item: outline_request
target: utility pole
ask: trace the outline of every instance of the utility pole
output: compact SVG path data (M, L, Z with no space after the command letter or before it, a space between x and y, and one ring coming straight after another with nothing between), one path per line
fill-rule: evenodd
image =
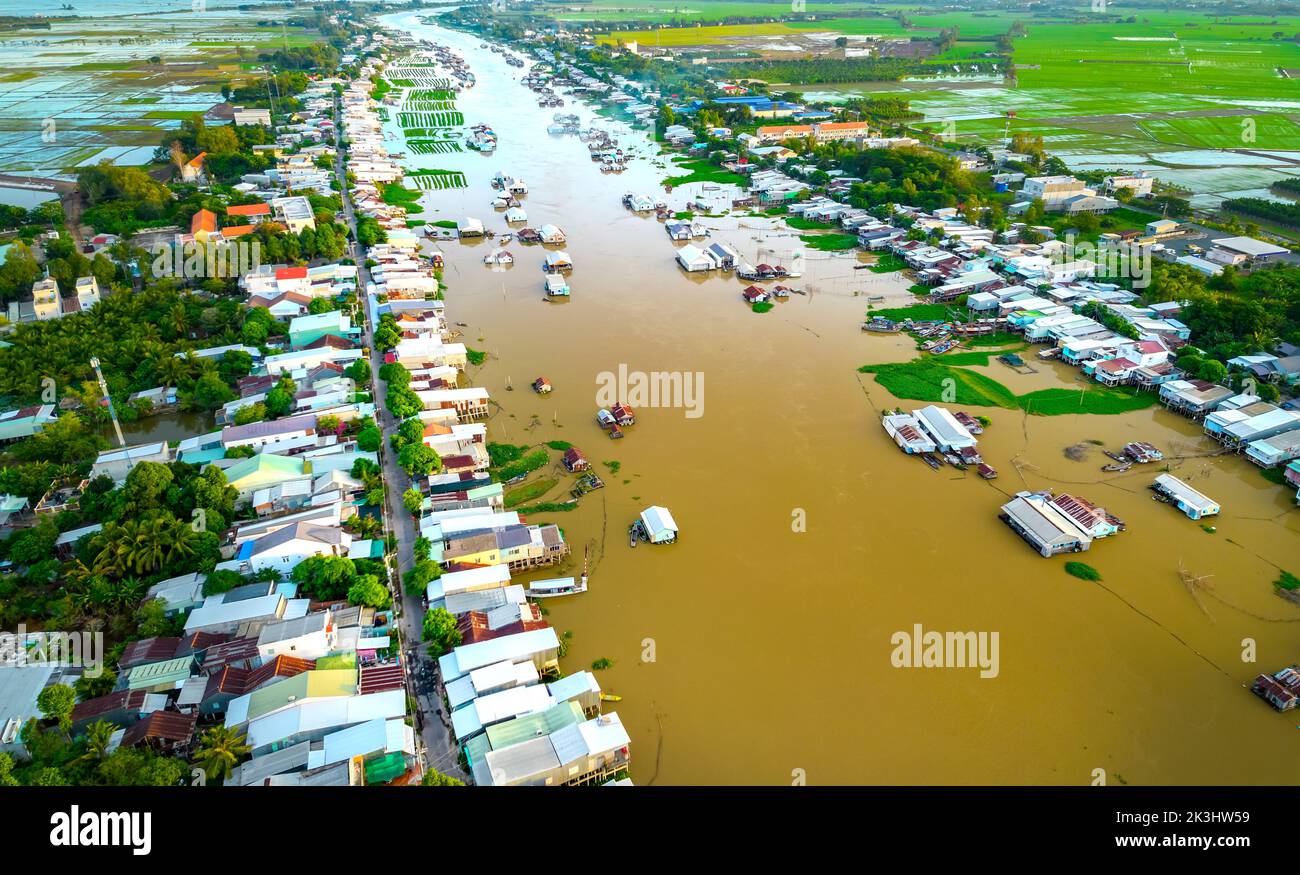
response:
M99 388L106 401L119 444L122 448L126 449L126 442L110 395L100 367L100 360L96 357L92 357L89 362L95 372Z

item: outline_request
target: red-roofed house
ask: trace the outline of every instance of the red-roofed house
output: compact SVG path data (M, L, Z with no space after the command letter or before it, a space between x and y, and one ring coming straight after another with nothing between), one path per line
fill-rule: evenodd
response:
M1139 365L1125 357L1103 360L1095 364L1093 370L1093 376L1099 381L1109 386L1113 386L1126 382Z
M204 177L204 161L206 157L206 152L201 152L181 167L181 171L182 181L193 183L198 182Z
M271 214L270 204L265 203L256 203L258 204L235 205L227 207L226 212L228 216L241 218L253 224L257 224L270 218Z
M198 240L204 240L217 229L217 217L215 213L206 209L201 209L193 215L191 222L191 234Z

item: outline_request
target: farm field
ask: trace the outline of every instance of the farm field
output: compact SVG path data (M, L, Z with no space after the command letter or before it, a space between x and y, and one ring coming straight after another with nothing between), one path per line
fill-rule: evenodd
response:
M251 11L229 8L194 13L189 7L154 10L152 3L125 5L112 3L97 7L84 18L52 21L48 30L10 30L0 35L0 69L12 72L0 76L0 170L57 176L82 165L109 159L122 164L146 164L167 131L178 128L183 118L221 102L220 86L234 74L253 67L259 53L313 42L319 34L298 29L281 30L278 20L259 24L254 3ZM157 56L165 63L150 63Z

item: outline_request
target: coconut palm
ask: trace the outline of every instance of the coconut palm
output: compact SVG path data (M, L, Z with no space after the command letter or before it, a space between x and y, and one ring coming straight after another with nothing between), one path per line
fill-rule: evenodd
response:
M86 751L76 758L75 762L100 762L108 755L112 737L117 728L114 724L102 720L98 720L86 727Z
M193 762L202 768L209 780L228 778L234 766L251 753L251 746L247 744L245 734L221 725L210 728L202 734Z

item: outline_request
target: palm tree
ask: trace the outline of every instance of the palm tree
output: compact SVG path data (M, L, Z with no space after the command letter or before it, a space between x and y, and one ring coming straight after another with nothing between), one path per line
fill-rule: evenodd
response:
M98 720L88 726L86 730L86 751L76 758L75 762L100 762L107 756L112 737L117 728L115 725L103 720Z
M209 780L228 778L234 766L251 753L251 746L246 743L245 733L233 730L223 725L219 725L206 730L201 737L198 748L195 753L194 763L202 768Z

